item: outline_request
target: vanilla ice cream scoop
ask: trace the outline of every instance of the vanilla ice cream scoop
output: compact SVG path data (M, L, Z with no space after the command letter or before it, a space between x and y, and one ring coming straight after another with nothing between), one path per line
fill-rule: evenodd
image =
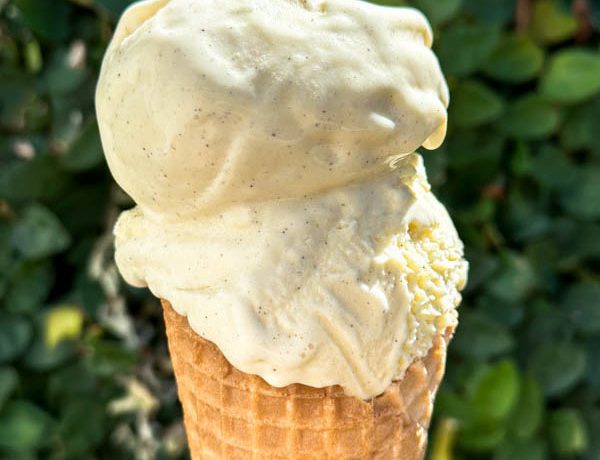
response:
M164 217L195 215L225 205L266 199L300 197L378 174L386 168L383 160L392 155L411 152L423 144L436 148L445 135L448 91L437 61L430 49L432 32L423 16L415 10L379 7L355 0L316 1L312 0L156 0L136 4L124 14L106 56L98 86L97 108L106 156L116 181L143 207Z
M300 382L315 387L341 385L348 394L367 399L382 393L392 380L399 379L414 360L425 356L435 337L457 323L456 311L467 270L461 243L446 211L431 193L420 156L412 152L422 145L432 149L442 143L446 128L447 86L431 49L431 31L424 17L414 9L382 7L356 0L150 0L134 5L124 13L103 63L96 96L98 120L106 157L115 179L139 206L122 214L115 228L117 265L128 283L149 287L154 294L169 301L199 335L215 343L233 366L247 373L259 375L276 387Z

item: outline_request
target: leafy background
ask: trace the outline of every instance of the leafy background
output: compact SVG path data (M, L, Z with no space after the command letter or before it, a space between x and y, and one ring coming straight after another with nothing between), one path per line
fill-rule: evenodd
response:
M448 140L440 151L425 154L430 178L439 197L447 204L465 242L471 266L470 281L461 310L461 325L450 350L447 377L437 403L430 448L431 460L471 459L534 460L561 458L600 459L600 63L599 43L600 3L596 0L415 0L411 3L426 12L435 28L436 49L453 93ZM103 53L126 0L0 0L0 459L177 459L186 457L184 433L158 305L145 291L129 288L120 280L112 259L111 227L119 212L133 204L113 183L104 163L94 115L94 85Z

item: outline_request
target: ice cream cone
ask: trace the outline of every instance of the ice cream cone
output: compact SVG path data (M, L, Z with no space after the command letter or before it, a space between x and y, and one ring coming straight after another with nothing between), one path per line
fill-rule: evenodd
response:
M346 395L339 386L316 388L295 384L280 388L273 387L257 376L244 373L234 368L214 344L202 338L192 330L185 317L176 313L167 301L162 300L170 351L183 410L186 430L192 459L281 459L292 460L309 459L322 460L326 459L347 460L351 459L420 460L424 457L427 441L427 432L432 412L435 395L444 372L447 345L454 331L447 329L444 335L437 336L427 356L412 363L401 380L392 383L384 393L368 401Z

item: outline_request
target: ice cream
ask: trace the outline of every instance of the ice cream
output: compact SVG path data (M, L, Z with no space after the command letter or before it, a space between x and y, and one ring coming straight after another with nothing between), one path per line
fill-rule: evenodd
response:
M420 157L412 152L420 146L436 148L445 136L448 90L431 46L431 32L425 18L413 9L380 7L356 0L313 1L309 0L151 0L134 5L123 16L105 58L97 90L97 114L106 157L114 177L139 206L121 215L116 228L116 261L128 283L149 287L156 296L167 299L199 335L217 345L230 363L242 372L259 375L274 387L300 383L315 387L340 385L348 395L368 399L380 394L416 360L426 355L436 337L455 324L467 267L462 257L462 245L446 211L431 193Z

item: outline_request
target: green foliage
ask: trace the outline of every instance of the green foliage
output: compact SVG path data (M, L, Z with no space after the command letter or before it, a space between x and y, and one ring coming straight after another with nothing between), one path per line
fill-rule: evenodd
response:
M531 441L529 440L525 441L517 440L515 441L507 442L498 447L493 458L495 460L543 460L547 458L545 445L539 441Z
M552 135L555 131L559 123L559 110L537 95L529 95L517 100L507 109L499 123L499 128L508 135L516 139L541 139Z
M34 33L39 37L51 41L60 41L66 39L68 35L69 17L69 4L64 0L56 0L52 2L42 2L35 0L15 0L15 4L21 12L24 24Z
M3 313L0 317L0 363L6 363L11 361L20 356L26 349L31 339L32 334L32 330L31 326L27 320L21 317Z
M588 442L585 424L581 416L578 411L566 408L552 412L549 417L548 427L552 448L559 456L568 456L585 452Z
M493 367L487 370L477 377L472 392L471 401L476 410L475 415L478 419L485 419L496 420L506 418L515 404L519 389L518 376L516 369L513 363L509 361L502 361Z
M439 151L424 154L437 196L447 205L465 244L472 271L461 309L461 322L450 350L447 377L439 395L432 432L432 460L542 460L567 457L600 460L600 237L600 57L599 50L600 2L590 1L587 14L594 29L588 35L568 0L530 0L529 15L516 27L517 0L387 0L378 3L418 6L430 17L436 39L434 47L448 80L452 96L448 139ZM184 458L181 417L168 364L159 307L149 294L126 287L116 276L109 237L115 214L131 204L117 190L103 160L92 98L101 59L119 15L130 0L0 0L0 458L68 460L77 459ZM149 411L141 406L119 412L113 402L132 397L130 381L135 380L159 401L159 408Z
M508 329L482 312L465 311L461 319L461 328L465 329L464 333L456 337L452 346L464 356L485 359L500 355L512 349L514 345L514 340Z
M600 445L596 440L600 418L595 408L600 400L599 262L600 144L600 62L598 29L584 39L569 0L532 0L526 22L516 31L516 1L464 1L459 12L435 28L437 42L433 44L448 78L452 95L448 140L440 151L426 154L426 162L434 168L436 192L448 206L466 246L472 269L461 312L461 323L451 347L447 375L435 410L441 427L451 421L459 423L450 458L471 459L480 458L528 460L573 457L598 460ZM592 19L598 11L596 2L590 2Z
M432 24L442 24L455 17L460 10L463 0L415 0L413 6L417 8L425 14Z
M46 208L38 204L34 204L24 209L22 215L18 221L14 226L12 242L15 250L24 260L41 259L55 254L61 252L68 247L71 242L70 236L58 218L50 211Z
M473 128L490 122L496 119L502 113L504 104L502 100L488 87L481 82L468 80L459 85L454 92L454 100L451 111L452 119L454 123L463 128Z
M542 421L544 409L544 402L540 388L535 379L525 376L521 384L519 396L517 401L509 418L509 431L517 439L527 440L533 438L538 430Z
M0 411L5 403L9 398L16 388L18 384L18 375L16 371L12 368L8 367L0 367Z
M529 80L535 77L542 67L544 60L544 55L543 50L536 45L531 39L525 36L515 35L507 35L490 55L485 65L484 70L485 74L492 78L502 82L513 83L521 83Z
M100 164L103 160L103 155L98 128L95 119L91 119L85 127L81 131L69 149L61 159L63 167L69 171L78 172L88 170Z
M6 294L5 300L6 310L13 312L22 313L31 312L38 308L40 304L44 302L48 295L55 280L52 265L46 260L40 261L24 261L17 265L11 277L11 287Z
M554 396L562 394L577 384L583 377L586 365L586 356L584 350L578 346L564 341L556 342L552 342L544 343L534 349L530 356L530 370L540 383L545 394L549 396Z
M578 284L574 284L570 286L561 304L567 316L571 321L575 329L582 334L587 335L592 335L600 333L600 308L598 308L598 304L600 297L600 284L585 281Z
M439 42L437 53L445 72L450 72L454 75L459 76L466 76L478 70L483 66L490 55L495 48L500 36L497 28L480 25L461 24L449 29L443 41Z
M600 55L596 52L584 49L573 48L560 51L553 55L546 73L541 80L540 90L543 96L553 102L566 103L575 103L583 101L600 92L600 80L598 76L600 72Z
M53 460L106 459L130 459L138 455L148 458L182 458L185 438L171 434L180 432L181 418L171 369L165 365L166 349L159 306L147 296L125 289L116 274L110 240L111 228L122 202L104 163L94 109L94 89L101 59L119 14L130 2L126 0L55 0L0 0L0 459L23 460L41 458ZM135 402L126 410L112 410L111 402L133 396L125 382L133 379L160 401L160 409L148 411Z
M531 35L535 40L548 45L561 42L573 37L577 31L578 25L574 15L567 8L563 8L559 1L555 0L538 0L533 4L533 8L531 22L529 27Z
M9 402L0 415L0 448L17 458L21 455L36 450L49 441L52 420L48 414L30 402L19 400Z
M50 348L54 348L65 340L78 339L81 334L83 323L83 315L81 311L77 306L64 305L51 310L46 317L45 332L46 345Z

